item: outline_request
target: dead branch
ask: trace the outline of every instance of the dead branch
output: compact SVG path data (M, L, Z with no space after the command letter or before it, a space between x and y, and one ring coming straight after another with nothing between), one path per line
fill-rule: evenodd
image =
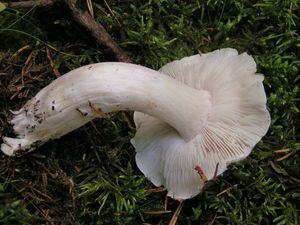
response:
M5 6L13 8L26 8L51 6L55 3L64 2L67 7L71 11L73 18L78 24L82 26L91 33L91 34L96 40L98 44L108 47L118 61L123 62L132 62L129 57L110 36L102 25L96 22L90 14L85 10L81 9L79 3L77 5L77 0L35 0L31 1L25 1L13 2L5 3Z
M70 9L74 19L76 22L84 27L90 32L91 32L92 36L96 39L97 43L105 46L109 48L115 56L118 61L125 62L132 62L129 57L118 45L110 36L102 25L97 23L92 17L86 10L82 10L77 4L77 0L64 0L64 1L69 9Z
M23 9L35 7L44 7L51 6L55 3L61 1L59 0L33 0L31 1L23 1L11 2L11 1L7 3L2 3L7 7L21 9Z

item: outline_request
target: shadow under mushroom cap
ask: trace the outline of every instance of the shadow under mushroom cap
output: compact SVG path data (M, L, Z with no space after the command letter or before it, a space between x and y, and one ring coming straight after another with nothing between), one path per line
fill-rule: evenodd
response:
M137 128L137 133L131 142L136 148L136 159L138 167L153 184L157 186L163 185L168 191L168 196L177 199L185 199L193 197L201 191L204 185L194 167L199 165L209 180L213 178L217 167L217 175L223 174L228 164L247 157L255 145L266 133L270 124L270 116L266 106L266 97L263 85L263 76L256 73L256 64L253 58L245 53L239 55L235 49L228 48L201 55L196 55L171 62L160 69L160 72L182 82L195 89L207 91L211 96L211 111L200 132L190 140L186 140L180 136L178 132L166 123L156 118L136 111L134 117ZM199 118L190 118L191 122L202 119L199 114Z

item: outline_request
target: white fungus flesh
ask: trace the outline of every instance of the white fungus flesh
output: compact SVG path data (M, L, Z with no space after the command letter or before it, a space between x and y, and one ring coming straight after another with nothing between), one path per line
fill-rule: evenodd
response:
M243 159L248 156L253 148L266 133L270 124L270 116L266 106L266 97L263 85L263 76L256 73L256 64L252 57L245 53L239 55L235 49L228 48L201 55L196 55L171 62L160 69L161 72L195 89L207 91L211 98L211 109L205 124L196 136L188 141L183 140L178 133L170 128L168 124L161 120L139 112L135 112L134 117L137 128L137 132L131 143L136 147L136 162L141 171L157 186L165 186L168 191L168 196L178 199L188 199L198 194L202 189L204 184L195 170L195 166L200 166L206 176L210 180L224 172L228 164ZM195 118L189 119L196 122Z
M10 121L18 138L3 138L4 142L1 147L2 151L8 155L13 155L19 153L24 149L31 150L50 139L55 139L83 125L89 121L97 117L103 117L107 113L114 111L125 110L134 110L146 113L161 119L169 124L178 131L184 139L189 140L199 133L208 115L211 106L210 97L207 91L194 89L156 71L137 65L125 63L99 63L86 66L76 69L57 79L43 89L32 99L26 103L22 109L15 113L14 118ZM200 113L201 116L197 122L191 122L189 118L198 117ZM177 104L182 107L176 109ZM188 112L184 109L189 108Z
M168 196L177 199L186 199L195 196L202 190L204 183L195 169L199 165L209 180L225 171L228 164L247 157L255 145L267 132L270 122L270 117L266 107L266 98L263 86L263 76L256 74L256 65L252 57L245 53L240 55L236 50L228 48L214 51L210 53L188 57L172 62L161 68L159 72L141 66L124 63L101 63L89 65L76 69L59 78L40 91L36 96L25 104L14 116L11 122L17 138L4 137L1 149L4 153L11 156L21 154L32 150L50 139L56 139L83 125L96 117L104 117L106 113L122 110L136 110L134 116L137 132L131 142L136 149L136 161L139 168L152 183L157 186L164 186L168 191Z

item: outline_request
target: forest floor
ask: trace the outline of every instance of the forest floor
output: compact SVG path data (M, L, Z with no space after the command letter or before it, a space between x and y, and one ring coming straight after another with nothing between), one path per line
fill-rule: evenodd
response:
M299 112L300 90L300 0L259 0L251 1L217 0L195 1L165 0L121 1L117 0L103 1L93 1L93 8L96 21L102 24L111 36L135 63L156 69L170 61L201 52L209 52L219 48L229 47L236 48L240 53L245 52L253 56L257 64L257 70L265 76L264 83L268 99L268 106L272 119L271 128L246 160L230 165L228 170L211 185L196 197L185 202L177 223L183 225L198 224L209 225L230 224L291 225L300 224L300 116ZM35 151L22 157L12 158L0 153L0 223L5 225L30 224L165 224L170 220L172 214L160 215L147 214L147 211L164 210L165 192L151 193L149 189L154 188L138 169L135 163L135 151L130 142L135 130L131 112L111 113L110 118L97 120L57 140L50 141ZM47 7L36 7L24 9L6 8L0 5L0 136L13 136L12 130L8 122L11 115L10 110L18 109L29 99L58 76L80 66L96 62L115 61L114 57L106 47L97 44L89 32L75 22L67 9L59 4ZM176 201L169 199L168 208L174 211L178 205ZM81 6L86 7L84 0Z

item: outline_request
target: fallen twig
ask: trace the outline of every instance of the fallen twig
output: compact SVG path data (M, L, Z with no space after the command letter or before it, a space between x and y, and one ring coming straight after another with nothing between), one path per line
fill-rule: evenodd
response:
M105 46L109 48L115 56L118 61L125 62L132 62L128 55L125 53L111 37L107 32L104 27L100 24L98 24L86 10L82 10L78 5L77 7L77 0L64 0L64 1L69 9L70 9L74 19L76 22L84 27L90 32L91 32L92 36L96 39L97 43Z
M87 5L89 12L93 19L96 18L94 16L94 12L91 0L86 0Z
M175 225L177 221L179 215L181 211L185 201L183 200L181 200L176 210L171 219L171 220L168 225Z
M47 48L46 53L47 51L47 57L49 61L51 68L56 77L60 77L61 75L57 68L56 68L51 56L50 52Z
M159 193L164 192L167 190L165 188L161 187L156 187L158 188L154 188L147 190L149 193Z
M108 47L118 61L123 62L127 62L129 63L133 61L129 57L119 46L111 37L102 25L96 22L87 10L83 10L77 2L77 0L34 0L32 1L24 1L4 3L6 7L17 8L25 8L40 7L51 6L55 3L65 2L64 3L70 10L73 17L76 22L90 32L92 36L96 39L97 43Z
M286 154L281 157L276 159L276 161L282 161L286 159L292 155L293 153L292 149L288 148L284 148L286 149L274 150L275 153L280 154Z
M155 211L149 210L151 211L144 211L143 213L147 215L160 215L169 214L173 212L171 210L167 210Z
M22 9L36 7L42 7L51 6L55 3L61 1L59 0L34 0L30 1L18 1L14 2L2 3L7 7L14 8L18 8Z
M218 197L229 191L234 188L237 187L237 184L236 184L232 186L228 188L227 188L224 190L220 192L216 195Z
M217 214L215 214L212 220L213 221L210 221L208 225L213 225L217 217Z

